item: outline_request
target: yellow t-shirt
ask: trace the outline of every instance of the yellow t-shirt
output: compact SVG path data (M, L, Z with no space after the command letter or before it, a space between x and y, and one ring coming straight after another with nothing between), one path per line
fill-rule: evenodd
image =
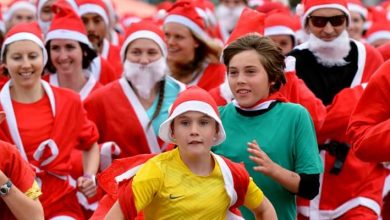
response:
M180 158L179 149L163 153L149 160L138 172L134 178L132 186L134 194L136 207L138 212L143 210L145 219L226 219L226 214L229 207L230 199L225 189L225 186L221 170L217 162L215 160L215 166L212 172L209 176L200 176L193 174ZM244 205L251 209L255 208L260 205L263 199L263 192L256 186L254 182L250 179Z
M39 186L38 185L36 181L34 181L32 187L25 192L24 194L28 197L34 200L38 198L42 193Z

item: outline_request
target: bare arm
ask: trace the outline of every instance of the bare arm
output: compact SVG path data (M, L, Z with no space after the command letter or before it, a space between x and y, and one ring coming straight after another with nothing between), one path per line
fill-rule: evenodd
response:
M251 154L250 159L258 165L254 167L254 170L262 173L267 176L268 176L280 184L292 193L296 194L299 190L299 184L301 179L299 175L292 171L286 169L273 162L267 155L264 151L261 150L256 141L248 142L248 152Z
M112 219L121 220L125 219L123 213L121 209L118 201L116 201L105 217L105 220L110 220Z
M10 210L16 218L21 220L28 219L39 220L44 219L44 214L42 206L39 199L32 199L28 197L22 192L13 184L8 195L4 196L5 197L0 197L5 203ZM9 178L0 170L0 185L5 184Z
M257 220L276 220L277 218L276 212L273 206L269 200L264 195L264 198L262 202L259 206L252 210L253 213Z
M96 193L96 186L95 182L94 177L98 170L100 157L99 148L97 143L94 143L91 148L87 151L83 151L83 162L84 176L78 178L77 183L78 181L78 189L87 197L91 197L95 195Z

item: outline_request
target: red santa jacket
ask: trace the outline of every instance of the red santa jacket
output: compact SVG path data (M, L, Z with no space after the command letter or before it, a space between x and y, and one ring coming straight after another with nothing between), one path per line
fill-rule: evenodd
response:
M390 85L390 76L389 72L390 68L390 61L388 61L381 66L370 80L359 101L351 117L348 132L350 139L353 143L352 149L356 152L357 157L365 161L379 162L390 161L390 115L390 95L389 91Z
M122 74L123 68L122 64L122 60L120 56L120 50L119 46L116 46L111 43L106 39L104 39L103 44L103 46L101 56L103 58L111 65L115 73L115 75L119 76Z
M331 174L330 171L333 167L336 158L326 151L321 151L321 156L323 160L325 170L321 177L321 186L319 195L311 201L303 200L298 200L298 212L313 219L327 218L332 219L342 216L343 214L356 207L363 206L370 209L374 212L379 215L382 203L382 190L387 171L376 163L366 163L357 158L355 154L350 151L347 156L341 172L337 175ZM324 144L329 140L333 140L341 142L348 142L346 135L346 131L350 116L353 110L362 94L364 85L376 70L383 62L383 60L379 52L369 45L354 41L357 47L358 53L357 70L354 78L349 88L345 88L336 95L330 105L326 106L327 112L325 120L321 130L317 132L318 144ZM306 45L300 45L301 48Z
M16 145L23 158L36 168L37 175L42 181L42 194L41 201L44 207L48 204L59 199L74 189L70 184L68 176L71 169L71 153L75 147L82 150L88 150L97 140L99 136L95 125L88 119L79 96L72 91L60 88L52 87L46 81L41 81L43 87L46 93L49 98L54 119L52 132L48 140L42 140L42 143L36 147L34 151L25 151L19 133L15 116L13 111L9 88L10 82L7 82L0 93L1 110L6 113L6 120L0 126L0 139ZM59 183L62 187L52 187Z
M225 77L226 73L226 70L224 65L219 63L208 63L207 67L206 67L200 75L198 79L188 85L196 85L208 91L216 87L217 87L224 82Z
M97 56L92 62L90 66L90 70L94 77L96 81L97 81L103 85L107 84L120 78L122 74L122 72L120 73L114 70L114 66L113 66L105 59L100 56Z

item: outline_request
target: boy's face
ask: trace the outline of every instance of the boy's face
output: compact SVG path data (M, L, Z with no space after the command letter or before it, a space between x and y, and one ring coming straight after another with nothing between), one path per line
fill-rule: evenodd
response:
M176 117L173 122L172 133L172 137L176 139L176 143L179 147L181 153L187 155L187 157L196 157L204 155L209 153L214 141L217 137L217 122L212 118L202 113L194 111L190 111L182 114Z

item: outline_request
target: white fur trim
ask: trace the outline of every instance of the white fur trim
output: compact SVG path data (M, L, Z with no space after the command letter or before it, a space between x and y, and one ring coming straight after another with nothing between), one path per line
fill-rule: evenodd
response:
M367 17L368 12L366 8L361 6L361 5L356 4L352 3L348 3L347 6L348 4L348 9L351 11L356 12L360 14L366 19Z
M51 153L51 155L40 164L40 166L44 166L50 163L58 157L59 151L58 147L55 142L54 140L50 139L47 140L42 142L35 151L33 155L33 158L37 161L39 161L43 154L45 149L48 148L50 149Z
M94 48L88 39L88 38L86 35L77 31L70 30L64 29L57 29L48 32L45 39L45 43L46 43L51 40L56 39L61 39L74 40L82 43L87 45L92 49Z
M116 155L117 156L121 153L121 149L120 148L116 143L111 141L112 142L106 142L101 145L100 156L100 170L103 170L110 166L112 162L112 155Z
M287 56L289 57L286 57L284 61L285 61L285 67L284 72L289 72L296 71L296 58L292 56Z
M125 52L130 43L135 40L140 38L149 39L155 42L159 46L164 57L166 57L167 53L167 50L165 42L161 38L159 35L152 31L146 30L141 30L133 33L129 36L126 39L122 45L120 53L122 61L123 63L126 58L125 56L126 56Z
M217 145L221 143L225 140L226 136L223 126L223 125L219 117L211 105L201 101L191 100L182 103L177 106L176 107L170 115L168 119L161 124L159 130L159 137L166 142L170 142L169 143L173 142L173 140L171 134L171 124L176 117L186 112L191 111L195 111L203 113L209 116L215 120L216 120L219 125L219 131L217 139L214 141L213 146Z
M366 60L366 50L365 46L361 42L354 40L352 41L356 44L358 51L358 63L357 61L358 68L356 72L353 80L350 87L354 87L362 83L362 80L364 72Z
M108 15L105 9L100 6L95 4L82 4L84 5L80 5L78 11L80 16L82 16L88 13L95 13L101 16L103 19L107 27L109 26L109 20Z
M290 28L289 27L280 25L281 26L274 26L266 28L265 28L264 32L264 36L281 35L290 35L294 37L295 39L295 32Z
M204 41L206 43L211 40L207 33L203 30L200 26L190 19L184 16L178 15L169 15L165 18L164 23L164 25L171 22L176 23L178 23L184 25L190 29L196 36L200 37L200 40Z
M52 218L49 219L51 220L77 220L75 218L63 215L59 215L61 216L56 216Z
M153 126L147 127L147 126L150 121L150 119L147 114L144 108L133 90L124 78L122 77L119 81L120 86L121 85L122 89L130 104L133 108L140 123L143 128L143 131L148 144L149 149L151 153L161 153L161 151L160 147L158 143L157 136L154 131Z
M2 15L5 21L11 20L10 19L12 16L17 10L24 9L31 11L35 15L37 11L35 5L31 3L24 1L20 1L15 3Z
M119 183L124 180L132 178L144 164L140 164L140 165L134 167L128 170L120 175L115 177L115 181L118 183Z
M4 51L6 47L7 46L12 43L17 42L15 41L28 40L32 41L35 43L42 49L43 55L43 59L44 63L43 64L45 65L48 59L48 56L45 48L41 39L34 34L27 32L21 32L16 34L15 34L5 39L1 51L1 59L3 59Z
M370 35L366 38L367 42L371 44L376 41L381 39L385 39L389 40L390 38L390 31L378 31Z
M302 22L302 26L304 29L305 25L306 19L310 14L316 10L324 8L331 8L338 9L345 13L347 16L349 21L348 24L352 23L351 22L351 17L348 9L343 6L344 5L338 4L325 4L321 5L313 6L306 11L302 17L301 24Z

